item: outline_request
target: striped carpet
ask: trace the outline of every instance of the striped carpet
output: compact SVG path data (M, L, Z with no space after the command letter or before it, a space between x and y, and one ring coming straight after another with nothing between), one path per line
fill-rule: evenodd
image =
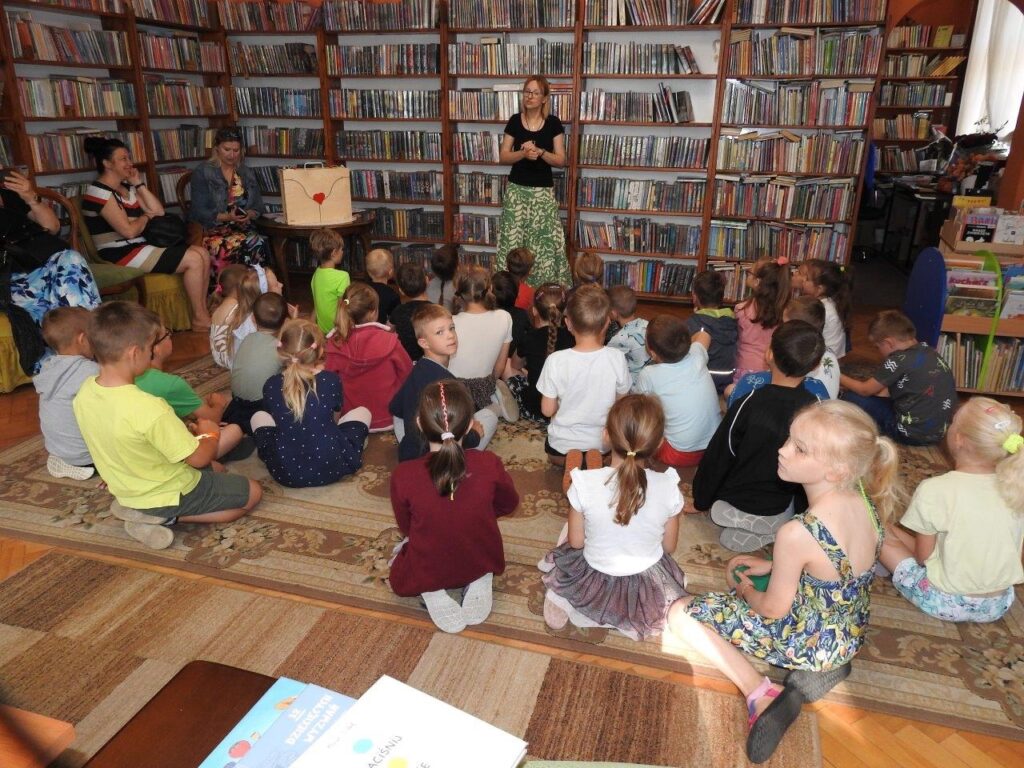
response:
M62 768L82 765L189 660L206 659L274 676L289 676L358 696L385 672L526 740L531 758L554 760L604 760L664 766L744 766L745 709L739 696L654 680L425 629L229 588L204 581L140 570L52 552L0 584L0 702L74 723L78 737L56 764ZM768 766L821 766L815 715L803 713Z
M396 597L389 589L387 561L400 536L388 500L388 481L395 464L395 445L391 434L371 435L362 471L326 488L294 490L276 485L256 457L231 465L232 470L257 479L264 489L264 499L253 515L225 526L179 526L173 547L152 553L127 537L121 524L109 514L111 496L94 481L55 480L47 474L41 438L33 438L0 453L0 530L14 537L92 552L112 554L218 578L407 616L426 617L417 600ZM1024 741L1024 604L1019 598L1005 618L990 625L954 625L927 617L897 594L888 580L876 579L872 592L872 615L867 640L850 677L828 697L859 707ZM500 521L508 564L505 574L495 580L495 609L480 631L674 671L719 675L704 659L668 635L639 643L607 630L569 628L553 634L542 620L543 591L536 563L554 543L567 517L568 504L560 488L560 472L549 467L543 452L544 434L534 426L502 424L492 445L512 475L522 498L518 510ZM686 515L675 556L695 593L723 588L724 565L731 554L718 545L716 528L702 515ZM904 449L900 471L909 486L946 469L945 458L935 449ZM179 371L202 393L226 386L228 374L204 358Z

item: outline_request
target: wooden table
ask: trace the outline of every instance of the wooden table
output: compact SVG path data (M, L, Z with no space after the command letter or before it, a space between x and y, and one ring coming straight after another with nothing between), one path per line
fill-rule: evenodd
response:
M286 298L290 298L290 283L285 253L285 244L288 239L296 238L307 239L314 232L323 227L290 225L264 215L256 220L256 225L259 231L268 237L277 268L278 276L283 285ZM371 231L375 218L374 211L356 211L354 221L345 224L327 225L344 237L359 237L362 243L364 256L371 248ZM351 274L361 274L365 271L356 261L351 244L347 249L343 264Z
M0 764L6 768L45 768L73 742L75 732L72 724L5 705L0 705Z
M192 661L184 667L127 723L86 764L85 768L124 768L131 766L150 768L180 768L199 765L273 684L276 678L207 661Z

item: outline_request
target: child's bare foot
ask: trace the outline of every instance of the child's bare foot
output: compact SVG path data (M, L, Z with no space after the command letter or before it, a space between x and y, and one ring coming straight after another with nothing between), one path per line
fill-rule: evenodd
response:
M562 630L568 622L569 617L567 612L555 604L546 596L543 608L543 615L546 625L553 630Z

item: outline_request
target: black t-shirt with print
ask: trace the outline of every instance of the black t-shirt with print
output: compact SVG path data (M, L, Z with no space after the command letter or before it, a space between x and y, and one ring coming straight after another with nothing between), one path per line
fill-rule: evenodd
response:
M949 426L957 401L957 396L954 378L948 366L933 348L923 342L904 350L895 351L888 356L874 373L874 378L888 388L897 422L896 429L908 438L919 443L939 443Z
M564 127L558 117L550 114L539 131L529 131L523 126L521 115L517 113L510 117L503 132L513 138L512 151L520 150L524 142L532 140L538 148L554 152L554 138L565 133ZM553 187L553 178L551 166L542 159L531 160L525 158L513 163L509 177L510 182L523 186L532 187Z

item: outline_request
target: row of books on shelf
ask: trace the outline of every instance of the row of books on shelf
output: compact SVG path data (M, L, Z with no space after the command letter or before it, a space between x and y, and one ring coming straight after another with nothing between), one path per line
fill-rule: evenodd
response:
M500 145L504 134L486 131L482 132L455 132L453 139L454 154L456 162L491 162L498 163L500 156Z
M326 60L328 73L333 76L352 76L434 74L440 74L440 45L436 43L402 43L392 44L353 46L327 45L326 50Z
M183 166L169 166L161 169L158 176L160 186L161 198L166 205L175 205L181 202L178 198L177 189L177 184L181 177L191 170ZM184 192L186 200L190 199L190 188L186 185Z
M830 222L847 220L851 213L856 191L854 179L800 179L783 176L730 176L718 175L715 180L713 207L716 216L737 216Z
M92 63L100 66L131 65L127 33L82 27L71 28L44 24L33 21L30 14L7 11L11 51L13 57L51 62Z
M936 161L930 157L927 149L923 147L904 149L899 146L887 146L883 145L877 147L879 158L878 168L881 172L892 173L900 173L935 170Z
M578 162L585 165L637 166L656 168L703 168L707 166L710 138L679 136L625 136L617 134L582 134L580 138Z
M718 144L717 163L719 168L734 171L807 173L859 173L865 142L863 131L818 132L811 134L796 134L788 130L764 131L722 128Z
M885 75L892 77L939 77L949 75L966 60L965 56L930 55L915 53L909 53L896 56L886 56Z
M139 36L140 50L143 67L148 68L206 72L227 72L227 59L223 46L218 42L201 41L195 36L184 34L154 33L141 32Z
M845 224L807 224L776 222L716 220L712 219L707 248L708 258L742 261L755 261L762 258L786 257L793 263L811 259L822 259L828 261L841 260L846 252L849 238L849 226Z
M503 173L467 172L455 173L453 178L455 197L456 202L471 204L478 204L501 205L508 182L508 175ZM564 207L566 201L566 177L564 173L558 173L553 175L553 193L557 202Z
M315 46L307 43L289 43L274 45L231 43L232 72L238 76L288 74L307 74L318 77L317 55Z
M692 100L689 91L673 92L670 86L660 82L656 93L632 91L623 93L609 92L600 89L584 91L580 96L580 119L586 121L610 121L675 124L693 122L695 118Z
M374 236L395 239L405 239L409 238L424 239L440 242L444 239L444 211L428 211L421 208L410 208L402 209L379 207L372 209L375 215L373 232Z
M962 33L956 33L954 25L941 25L934 27L928 25L912 24L893 27L888 36L887 45L889 49L934 47L939 48L951 47L956 48L964 46L966 39L966 35Z
M304 157L323 157L325 151L324 132L322 128L285 128L263 125L242 127L244 145L250 153L273 155L292 155Z
M875 139L928 139L931 135L932 121L930 112L915 112L913 113L903 113L891 118L874 117L872 127L872 134Z
M193 124L184 124L178 127L152 130L152 137L157 161L192 159L206 156L212 150L214 138L217 129Z
M496 245L499 220L499 215L470 213L458 213L453 216L453 239L457 242L465 244Z
M584 44L582 61L584 74L700 74L700 69L690 46L662 43L644 43L631 41L627 43L599 42L588 42Z
M995 392L1019 392L1024 390L1024 342L1020 339L997 339L989 346L987 338L968 334L958 335L945 333L940 335L936 350L952 370L957 388L976 389ZM988 349L988 370L983 381L981 375L986 355Z
M426 162L441 162L442 142L440 132L381 130L358 130L346 129L337 133L336 142L337 151L340 156L352 160L420 160ZM469 134L455 134L460 138Z
M86 127L74 127L55 132L28 135L33 167L38 171L56 171L88 168L93 167L93 160L84 151L84 137L100 135L119 139L125 143L134 162L144 162L147 155L142 133L138 131L118 132L105 132Z
M458 120L492 120L507 121L512 115L520 113L521 84L497 84L488 88L466 88L448 91L448 108L450 118ZM565 117L571 114L571 83L553 83L549 97L550 113Z
M477 0L448 0L448 12L449 26L457 28L495 28L508 29L572 27L575 19L575 0L490 0L484 3Z
M163 21L194 26L207 27L211 24L206 0L130 0L135 15L139 21L151 20L158 21Z
M576 224L577 246L584 250L607 250L670 255L693 258L698 256L701 231L699 225L656 222L648 218L624 217L614 216L611 221L596 221L579 218Z
M922 82L914 83L897 83L883 82L879 95L879 106L951 106L954 93L944 84Z
M733 22L740 24L816 24L862 22L885 23L886 0L735 0Z
M200 115L225 114L229 112L228 97L224 88L205 86L185 80L174 80L162 79L155 76L147 76L146 85L147 101L151 114L158 116Z
M236 107L240 115L251 116L288 116L314 118L321 118L322 111L319 88L281 88L253 86L249 87L233 86Z
M221 26L228 31L303 30L315 30L320 26L321 8L319 3L298 2L290 3L241 2L236 0L219 0L217 5Z
M361 169L350 170L351 193L353 197L380 200L440 200L444 198L444 174L440 171L400 171Z
M866 122L875 81L859 80L827 80L777 81L747 81L727 80L724 92L721 121L725 123L743 125L838 126L861 125Z
M58 76L46 78L18 78L19 97L24 114L31 117L63 117L134 116L138 109L133 85L127 81L107 78L71 77Z
M728 73L741 76L758 75L873 75L878 70L882 48L882 27L826 29L783 27L777 30L735 29L730 34Z
M648 0L584 0L584 23L589 26L653 26L680 25L691 23L691 4L690 0L663 0L659 3ZM692 5L699 6L701 0L695 0Z
M440 18L440 0L399 0L391 2L347 2L343 0L326 0L323 5L323 23L326 30L365 31L379 30L432 29L438 27Z
M239 768L265 768L269 766L308 768L324 765L469 765L477 755L485 768L514 768L526 753L526 742L397 680L383 675L358 700L317 685L306 684L287 678L278 678L198 767L221 768L227 764Z
M629 210L658 211L668 213L691 213L699 215L702 209L706 188L706 180L677 178L674 182L608 177L580 177L577 182L577 201L581 207Z
M667 296L689 296L697 269L696 265L691 264L667 262L662 260L643 260L631 261L620 260L604 262L603 285L607 288L617 285L625 285L638 292L647 293L656 293Z
M329 94L331 115L338 118L379 119L412 119L435 120L440 118L440 91L434 90L332 89Z
M385 247L393 253L396 265L400 266L405 263L415 263L421 265L427 274L431 272L430 262L435 250L435 245L409 243L405 244L382 242L376 242L376 247ZM463 265L479 266L489 270L494 270L496 255L493 251L484 251L459 248L459 262Z
M497 37L481 38L481 43L457 42L448 44L449 72L453 74L474 75L528 75L541 71L549 76L570 75L573 70L575 45L571 42L549 41L539 38L535 44L502 43Z

